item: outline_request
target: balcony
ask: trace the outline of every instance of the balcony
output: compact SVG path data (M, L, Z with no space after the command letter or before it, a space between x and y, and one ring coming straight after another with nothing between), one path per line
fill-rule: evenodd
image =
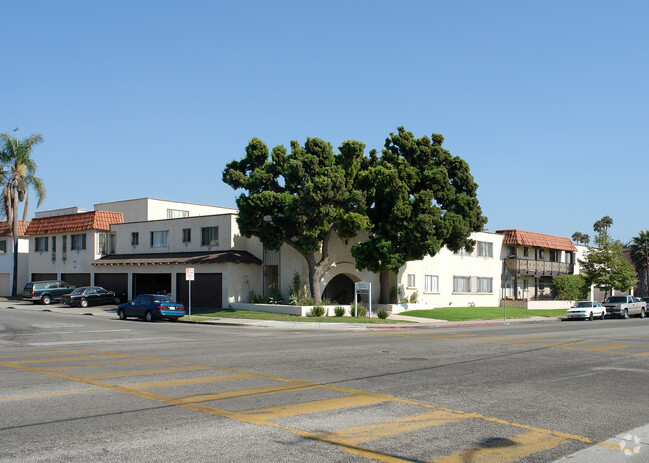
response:
M554 277L565 274L570 274L574 273L574 264L525 259L511 258L507 258L505 261L505 265L508 270L517 275L550 276Z

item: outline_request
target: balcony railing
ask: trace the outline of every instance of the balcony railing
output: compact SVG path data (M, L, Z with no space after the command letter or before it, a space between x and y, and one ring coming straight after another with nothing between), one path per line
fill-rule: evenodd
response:
M507 258L505 261L506 268L519 275L529 275L542 276L546 275L551 276L556 276L564 274L570 274L574 273L574 264L525 259Z

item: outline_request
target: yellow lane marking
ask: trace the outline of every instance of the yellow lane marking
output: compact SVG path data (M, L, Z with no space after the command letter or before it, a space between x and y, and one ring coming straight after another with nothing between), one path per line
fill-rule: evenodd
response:
M43 359L34 360L18 361L11 362L11 363L26 364L46 363L63 362L69 362L91 360L98 360L116 358L124 358L128 356L125 354L113 354L109 355L78 357L67 357L63 358Z
M270 394L288 391L298 391L318 388L322 387L317 384L306 384L302 386L298 386L293 384L283 384L279 385L253 388L236 390L232 390L210 394L202 394L180 397L174 397L178 402L183 404L204 402L258 395L265 394Z
M564 341L566 342L562 342L550 344L544 344L540 347L547 348L560 348L558 349L565 348L570 349L571 347L575 345L588 344L592 343L592 341Z
M87 369L108 367L121 366L135 365L142 364L165 363L171 363L167 360L161 360L156 361L150 360L141 360L120 362L102 363L86 365L64 366L51 367L43 368L43 370L50 371L70 370L81 369Z
M528 339L522 339L518 340L506 341L499 342L496 344L516 344L533 343L550 341L550 339L544 338L530 338Z
M487 341L501 339L506 339L511 337L509 336L487 336L483 337L478 337L466 338L462 339L462 341L473 342L483 341Z
M638 353L632 353L628 355L643 356L649 356L649 352L640 352Z
M134 376L169 373L187 371L207 369L211 369L214 367L206 366L185 366L181 367L158 369L138 370L122 372L111 372L99 374L83 375L75 376L81 380L89 379L112 378L130 376Z
M338 444L347 445L357 445L364 442L372 441L388 437L418 430L471 418L476 418L480 415L469 413L455 413L442 410L436 410L431 412L403 417L369 425L356 426L325 433L318 434L318 439Z
M385 398L367 396L365 395L352 395L352 396L314 401L274 407L246 411L241 413L250 416L255 416L267 420L271 420L284 417L289 417L337 409L377 403L386 401Z
M162 381L142 383L136 383L124 385L124 387L135 389L146 389L170 387L195 384L199 384L211 382L227 381L243 379L255 377L255 375L242 373L243 374L231 374L227 375L193 378L173 380Z
M82 390L74 391L69 391L54 393L40 394L24 396L18 396L12 397L0 398L0 401L19 400L24 399L28 399L54 396L75 394L82 393L90 392L103 391L103 388L95 388L91 389Z
M591 348L582 348L576 349L574 350L590 351L597 352L601 352L619 349L624 348L634 347L636 346L625 344L613 344L615 345L611 345Z
M496 440L489 444L479 446L469 449L460 451L450 455L436 458L430 461L434 463L462 463L466 462L485 463L504 463L517 461L530 455L562 445L568 442L567 440L556 436L545 433L533 432L528 432L519 434L510 438Z
M74 350L68 351L61 349L62 350L57 350L53 352L41 352L25 353L0 356L0 359L21 358L25 357L44 356L56 355L67 354L75 354L95 352L91 350Z

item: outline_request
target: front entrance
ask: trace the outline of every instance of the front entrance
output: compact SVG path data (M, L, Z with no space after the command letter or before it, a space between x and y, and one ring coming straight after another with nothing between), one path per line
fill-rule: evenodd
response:
M354 294L354 283L350 277L344 274L339 274L332 279L327 285L323 293L323 299L328 299L338 304L345 305L353 304Z

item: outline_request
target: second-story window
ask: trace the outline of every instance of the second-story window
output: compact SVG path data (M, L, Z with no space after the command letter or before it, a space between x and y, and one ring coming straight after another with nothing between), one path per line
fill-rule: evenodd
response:
M80 250L85 250L86 248L86 235L85 233L83 234L75 234L71 235L71 244L70 249L79 251Z
M483 257L493 257L493 243L489 242L483 242L479 241L477 242L478 248L478 256Z
M6 254L7 250L7 240L0 240L0 254Z
M150 246L153 248L168 248L169 246L168 231L167 230L163 231L152 231L150 234Z
M183 243L187 243L191 242L191 230L190 228L186 228L182 230L182 241Z
M55 261L56 259L56 237L52 235L51 240L52 257L52 261Z
M137 232L132 232L131 235L131 244L132 246L136 246L139 245L139 233Z
M98 236L98 251L100 255L107 255L108 253L108 234L106 233L99 233Z
M65 261L66 261L67 255L67 235L63 235L62 238L62 260Z
M167 218L171 219L174 218L178 218L189 217L189 211L185 210L169 209L167 209Z
M48 251L48 238L46 237L36 237L35 240L35 251L38 252L44 252Z
M218 246L218 227L203 227L201 230L202 239L201 237L201 245L206 246Z

